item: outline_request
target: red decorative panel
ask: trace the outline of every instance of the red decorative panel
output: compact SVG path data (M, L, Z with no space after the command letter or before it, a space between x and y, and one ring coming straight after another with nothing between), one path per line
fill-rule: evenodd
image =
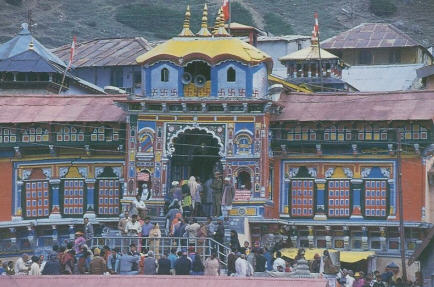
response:
M349 180L328 180L328 217L350 217L350 184Z
M120 192L119 187L119 180L115 179L104 179L98 181L98 215L119 215L119 196Z
M66 215L79 215L83 214L84 208L83 209L84 203L84 180L75 179L71 180L67 179L68 180L64 180L64 198L63 213Z
M382 180L366 180L365 183L365 216L370 217L386 217L387 199L387 185L386 181Z
M45 217L49 215L49 194L48 181L31 181L25 183L26 193L25 197L26 211L26 217L35 217L33 218L41 217Z
M309 217L313 216L313 212L314 184L313 180L293 180L291 186L291 216L296 217Z

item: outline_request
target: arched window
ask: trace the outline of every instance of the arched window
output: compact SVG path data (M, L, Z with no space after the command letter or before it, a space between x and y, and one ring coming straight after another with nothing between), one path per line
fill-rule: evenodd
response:
M235 68L234 70L231 66L229 69L228 67L227 74L227 82L235 82L236 80L236 75Z
M251 190L252 187L251 182L251 177L249 172L247 171L240 171L237 177L237 189L242 190Z
M161 81L164 82L168 82L169 80L169 70L167 68L163 68L161 71Z

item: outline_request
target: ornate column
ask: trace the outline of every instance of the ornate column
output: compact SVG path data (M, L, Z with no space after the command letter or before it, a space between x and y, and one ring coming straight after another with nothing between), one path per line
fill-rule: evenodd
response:
M297 245L297 239L298 235L296 226L291 226L290 236L291 242L294 248L295 247L296 249Z
M12 245L16 245L16 228L12 227L13 228L9 228L10 234L10 238Z
M316 189L316 212L314 218L314 220L327 220L327 217L325 209L325 188L326 180L324 179L315 179Z
M27 238L31 246L34 246L34 235L35 233L32 225L25 226L27 227Z
M362 179L351 179L351 189L353 193L352 196L352 206L351 219L362 219L363 217L361 213L361 193L363 181Z
M396 217L396 213L397 199L396 192L395 183L394 179L390 179L388 180L390 196L389 200L390 206L389 215L387 219L395 219Z
M49 182L52 192L52 208L51 212L49 216L50 219L57 219L61 218L60 207L60 197L59 193L60 179L50 179Z
M368 238L368 228L365 226L363 226L362 229L362 248L363 250L367 250L369 249Z
M289 204L288 200L289 196L289 192L290 182L291 182L289 178L285 178L284 181L284 189L282 193L281 194L281 200L280 209L281 213L287 215L289 218L290 214L289 209Z
M58 233L56 225L52 225L52 234L53 244L57 244L58 242Z
M96 180L92 178L89 178L85 180L85 182L87 186L87 194L86 198L87 200L86 213L86 217L95 219L94 218L96 217L95 212L95 184Z

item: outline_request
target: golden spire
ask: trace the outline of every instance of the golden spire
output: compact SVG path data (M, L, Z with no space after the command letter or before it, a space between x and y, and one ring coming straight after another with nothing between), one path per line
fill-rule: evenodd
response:
M190 37L195 36L193 32L190 29L190 15L191 17L190 8L188 4L185 14L185 17L182 31L181 32L179 35L179 36L184 37Z
M214 25L212 34L215 35L217 32L219 27L220 21L220 19L221 7L220 7L217 13L215 23Z
M200 31L198 32L198 36L206 37L211 36L211 34L208 29L208 20L207 15L208 17L208 11L207 4L205 4L204 7L202 19L202 22Z
M225 24L223 10L221 9L220 8L216 22L214 33L215 36L225 37L230 36L230 35L225 28Z

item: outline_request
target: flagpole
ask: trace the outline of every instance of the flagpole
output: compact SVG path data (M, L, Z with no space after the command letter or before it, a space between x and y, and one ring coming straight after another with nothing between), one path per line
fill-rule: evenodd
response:
M231 10L231 0L228 0L229 8L229 18L228 22L229 20L228 25L228 33L231 34L230 26L231 22L231 13L232 15Z
M316 11L314 15L315 19L315 25L318 25L317 35L316 35L318 43L318 50L319 62L319 66L320 80L321 92L323 92L323 76L322 63L321 52L319 31L318 16L317 12Z
M61 93L66 76L67 71L71 68L69 67L71 67L75 52L76 38L76 36L74 36L73 39L71 46L70 53L69 63L68 64L64 71L61 83L59 88L58 95Z
M62 90L63 86L67 71L69 68L70 64L69 63L67 67L66 67L64 72L63 75L60 87L58 93L59 96Z

